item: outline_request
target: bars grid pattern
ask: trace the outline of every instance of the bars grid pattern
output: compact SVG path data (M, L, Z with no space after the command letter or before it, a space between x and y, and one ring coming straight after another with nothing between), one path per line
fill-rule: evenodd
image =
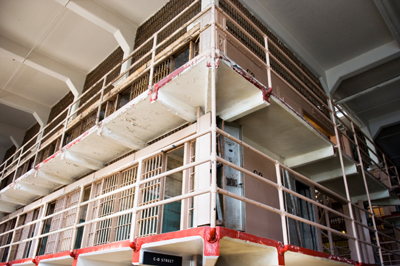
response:
M71 248L71 243L73 236L74 229L70 229L60 233L60 236L58 252L60 252L68 250ZM74 225L76 221L77 209L78 208L74 208L64 213L64 218L63 227L68 227ZM78 190L74 192L67 196L67 201L66 208L69 208L75 206L79 203L80 190Z
M49 234L45 250L45 254L52 254L56 252L58 243L59 233L54 233L50 235ZM51 221L50 230L49 232L55 231L59 229L61 229L62 225L63 213L54 216ZM62 211L65 207L66 201L66 196L62 196L64 197L58 199L55 204L54 214L55 213Z
M157 234L158 229L159 217L160 212L159 207L152 207L141 211L137 222L139 228L137 237L149 236ZM142 186L140 190L141 196L141 200L139 205L142 206L156 202L160 200L161 185L161 181L162 180L159 179L148 182ZM162 172L163 162L162 164L163 155L159 154L143 162L144 166L144 171L142 175L144 181L145 180L157 175Z
M129 239L132 222L132 213L122 215L118 217L116 229L116 234L115 241L119 241ZM135 187L128 189L121 192L118 211L122 211L127 210L133 208L134 205ZM122 181L121 188L135 183L137 179L137 166L126 170L122 172Z
M96 231L96 241L95 245L100 245L105 244L110 242L110 236L112 228L112 218L109 219L103 220L99 222ZM107 216L114 213L116 198L117 195L113 194L104 198L100 200L99 212L98 217L102 217ZM106 177L103 182L104 182L102 190L102 195L112 191L117 190L118 186L119 173Z

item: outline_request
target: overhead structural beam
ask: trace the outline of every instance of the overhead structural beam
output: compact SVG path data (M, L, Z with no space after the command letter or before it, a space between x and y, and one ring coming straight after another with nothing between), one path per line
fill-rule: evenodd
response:
M381 64L389 61L399 56L400 54L400 47L396 41L392 41L374 49L367 52L361 55L327 70L325 73L326 83L331 97L334 94L340 84L342 80L358 74Z
M389 29L391 33L398 43L400 46L400 19L396 13L394 9L395 9L392 5L390 1L386 0L374 0L374 2Z
M13 204L5 202L0 202L0 212L11 213L15 211L17 206L16 206Z
M382 127L395 124L399 122L400 122L400 111L396 111L370 120L369 119L368 124L369 130L373 139L378 135Z
M157 98L157 102L161 103L162 104L171 110L171 112L189 122L193 122L197 119L196 115L197 109L194 107L180 100L179 100L172 96L160 90L158 93Z
M31 194L39 196L45 196L49 194L50 192L50 190L49 189L41 188L40 187L28 184L17 183L16 185L16 189L21 190L30 194Z
M59 184L62 185L66 185L72 183L72 180L68 178L62 177L55 175L51 175L43 171L39 170L37 171L36 172L36 177L44 179L53 183Z
M0 196L0 200L5 202L21 205L26 205L30 203L31 202L30 200L22 199L21 197L17 198L6 196L3 194Z
M32 114L40 125L43 126L47 123L51 108L47 106L42 104L23 97L5 90L0 93L0 103L14 108Z
M354 99L371 92L377 89L382 88L385 86L397 81L400 80L400 76L398 76L396 77L391 79L387 81L381 83L372 87L366 89L362 91L347 97L339 100L334 103L338 104L344 103L346 102Z
M66 0L55 0L59 3L63 5L67 3L66 7L77 14L107 31L112 34L124 52L126 54L131 52L134 43L135 35L137 27L126 20L109 11L109 10L92 0L80 1L69 1L68 4Z
M99 129L98 135L101 135L105 137L109 138L113 140L117 143L126 147L137 150L142 148L146 146L146 142L140 139L135 137L132 135L128 136L115 131L113 131L106 127L101 128L103 129Z
M103 163L99 161L80 154L73 152L69 151L65 151L63 154L63 158L68 161L74 164L90 169L94 170L98 170L104 167L104 165Z
M69 89L74 95L75 97L79 96L82 92L85 79L85 73L82 71L73 68L40 53L33 50L30 54L30 49L23 45L0 34L0 53L17 61L63 82L65 82ZM28 55L29 53L29 57L28 58L24 58Z

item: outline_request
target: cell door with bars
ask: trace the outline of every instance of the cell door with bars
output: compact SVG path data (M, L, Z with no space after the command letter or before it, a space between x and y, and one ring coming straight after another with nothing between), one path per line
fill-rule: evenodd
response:
M92 223L87 226L87 238L86 240L85 238L83 243L87 244L83 246L89 247L90 246L94 246L95 240L96 227L97 223ZM96 219L98 217L100 201L98 200L97 200L89 204L87 218L88 221ZM101 194L103 182L103 180L92 184L92 188L93 194L91 197L94 198L99 197Z
M45 254L52 254L56 252L58 242L60 233L55 233L50 235L49 234L45 250ZM50 227L50 231L48 232L52 232L58 230L62 228L62 221L64 213L61 213L54 216L53 216ZM55 213L59 212L65 209L66 200L66 196L64 196L56 201L55 205L54 212Z
M160 207L156 206L141 211L138 215L136 237L141 237L154 235L159 232L161 212L160 214ZM159 201L162 197L161 193L162 191L162 179L157 179L144 184L140 188L140 197L139 206L143 206L151 204ZM144 161L143 162L143 167L142 180L146 180L163 172L163 154L160 154Z
M95 238L95 245L100 245L109 243L112 235L113 222L113 218L109 218L101 221L97 223ZM116 197L117 197L116 193L101 199L100 202L98 216L99 218L107 216L113 214L115 211ZM117 173L103 179L102 194L105 194L113 191L117 189L119 184L119 178L120 174Z
M115 241L119 241L126 240L130 238L130 234L132 222L132 213L128 213L118 217L117 222L115 236ZM136 188L132 187L121 192L120 194L118 208L118 212L128 210L133 208L134 206L135 189ZM137 179L137 166L132 167L121 172L122 180L121 184L121 188L131 185L135 183Z
M71 243L73 236L74 229L69 229L60 233L60 237L58 249L58 252L66 251L71 249ZM65 228L71 226L76 222L77 208L73 208L65 213L63 217L63 227ZM78 191L73 192L67 196L66 203L66 208L69 208L78 205L80 198L80 190L76 190Z
M26 239L30 237L32 230L34 230L35 225L29 225L21 229L20 236L19 235L18 240L17 239L15 236L14 240L14 242L20 240ZM16 260L25 258L26 249L27 245L31 242L24 242L19 244L15 258ZM32 211L27 213L22 221L21 220L22 217L20 217L19 225L25 224L30 222L34 220L34 212L36 211Z

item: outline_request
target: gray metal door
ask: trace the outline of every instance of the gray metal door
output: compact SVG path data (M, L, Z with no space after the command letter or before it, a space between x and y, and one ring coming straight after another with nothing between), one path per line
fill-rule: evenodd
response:
M240 231L245 231L245 206L244 202L231 198L226 196L224 200L225 227ZM225 180L225 189L240 196L244 196L244 185L243 174L239 171L227 166L224 166ZM226 138L224 139L224 151L225 159L238 166L243 167L243 156L242 147L238 144ZM236 138L242 139L241 126L233 123L225 123L224 128L225 132Z

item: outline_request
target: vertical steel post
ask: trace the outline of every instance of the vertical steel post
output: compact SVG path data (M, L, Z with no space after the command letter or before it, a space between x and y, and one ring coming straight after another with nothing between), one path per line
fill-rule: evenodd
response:
M334 249L333 244L332 233L331 231L327 231L328 235L329 247L331 256L332 255L334 255ZM330 220L329 218L329 214L327 210L325 209L324 208L325 215L325 219L327 227L331 228ZM327 202L327 200L325 194L324 196L323 194L323 202L325 206Z
M288 238L286 217L286 213L284 201L283 186L281 171L280 164L277 160L275 163L275 168L277 180L278 188L279 203L281 214L282 233L283 235L283 242L284 246L289 244Z
M390 172L388 166L386 159L386 155L384 154L382 155L385 167L388 177L389 188L391 189L392 187ZM352 125L353 127L353 122Z
M37 160L38 155L41 144L41 143L43 136L44 132L44 128L42 128L38 134L38 137L36 142L35 145L37 145L37 146L34 158L33 167L34 168L36 166Z
M375 231L376 243L378 247L379 245L379 255L381 263L382 266L383 264L383 260L382 251L380 247L379 234L376 226L375 215L373 211L372 205L371 201L367 182L365 174L364 166L363 161L361 155L360 147L359 145L357 136L355 135L355 142L357 150L357 153L360 159L360 166L361 168L364 185L366 191L369 207L372 214L372 218L373 226ZM351 125L353 133L354 134L356 134L355 127L353 122L351 122Z
M152 55L150 71L149 80L149 89L151 89L153 85L154 67L155 58L156 52L157 41L158 33L155 33L153 39L154 37L153 42Z
M216 31L216 17L215 19L216 11L216 4L215 0L212 0L211 5L211 119L211 169L211 211L210 224L212 228L216 226L216 208L217 186L217 171L216 167L217 161L216 140L217 136L216 131L217 124L216 123L216 61L216 37L215 39Z
M60 149L59 147L60 151L62 149L64 140L67 127L69 118L71 111L72 106L71 104L68 108L67 115L65 119L63 131L60 143Z
M268 84L268 89L272 88L271 75L270 57L270 53L268 43L268 38L266 35L264 38L266 52L266 56L267 72Z
M362 261L362 257L360 251L360 243L359 245L357 230L354 217L353 208L352 204L351 203L351 198L349 190L348 184L343 158L341 143L339 132L336 120L335 111L333 104L331 99L329 99L329 105L332 113L332 121L334 125L334 127L337 143L337 147L338 149L340 162L342 170L343 179L345 190L347 201L347 203L351 220L351 224L353 232L355 239L356 248L357 260L361 262ZM356 135L355 138L357 137Z
M96 120L95 122L96 126L99 124L101 109L104 93L106 82L107 75L103 77L103 83L101 91L99 103L97 112L96 116Z
M23 148L25 147L22 147L19 153L18 159L14 174L13 179L12 183L13 182L14 184L15 180L17 174L21 159L23 152Z

